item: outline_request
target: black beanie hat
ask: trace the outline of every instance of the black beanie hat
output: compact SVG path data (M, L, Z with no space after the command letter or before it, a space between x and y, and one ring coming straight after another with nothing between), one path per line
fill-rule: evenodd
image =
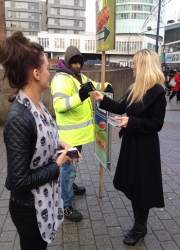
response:
M70 57L69 64L80 63L82 66L83 64L83 60L82 56L78 55L73 56L71 59Z

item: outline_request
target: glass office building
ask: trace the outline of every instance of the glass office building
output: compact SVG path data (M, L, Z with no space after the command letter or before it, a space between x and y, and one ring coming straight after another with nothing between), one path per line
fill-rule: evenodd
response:
M136 34L140 33L145 22L153 11L159 2L159 0L116 0L116 34ZM149 21L146 28L146 30L149 25L154 30L157 26L157 17L158 13L156 10L156 12ZM156 36L156 30L154 31L146 32L145 34L147 35ZM159 36L161 36L162 37L164 32L162 28L159 31ZM164 23L162 17L160 19L160 25L161 27Z
M116 35L120 37L124 42L124 50L127 51L125 57L124 55L125 65L130 66L132 60L133 54L138 50L144 48L155 49L157 28L158 10L158 6L159 0L116 0ZM159 41L162 42L164 33L164 29L159 29ZM160 15L160 27L164 25L164 21L163 20L162 15ZM163 13L163 5L161 8L161 13ZM147 30L148 27L152 27L150 31Z

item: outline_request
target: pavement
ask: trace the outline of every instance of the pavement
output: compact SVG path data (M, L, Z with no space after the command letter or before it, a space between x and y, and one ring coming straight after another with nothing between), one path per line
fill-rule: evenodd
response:
M148 220L148 232L143 242L138 242L137 246L129 247L123 243L123 236L133 225L131 204L122 192L115 190L112 182L118 157L121 142L118 137L118 129L114 128L112 132L112 161L111 172L107 170L103 170L103 185L102 198L99 198L99 163L94 154L94 147L93 143L83 146L82 154L83 159L79 166L76 179L76 184L85 186L87 191L85 196L75 196L74 207L83 214L84 219L80 222L71 222L65 219L63 223L58 230L56 238L52 244L48 245L48 250L125 250L129 249L140 250L159 250L163 249L168 250L175 250L180 249L180 103L176 104L174 97L169 104L167 102L167 107L165 121L163 128L159 133L161 149L162 172L163 186L165 202L165 208L160 209L156 208L150 210L150 214ZM3 125L0 128L0 250L20 250L19 237L10 217L8 209L9 196L9 192L4 186L7 170L6 153L3 141Z

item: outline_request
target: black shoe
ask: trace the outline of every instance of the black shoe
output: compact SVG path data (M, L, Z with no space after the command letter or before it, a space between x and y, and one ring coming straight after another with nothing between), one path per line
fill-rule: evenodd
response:
M75 210L71 207L65 207L64 210L64 214L65 218L73 222L77 222L82 220L83 218L82 214L79 212Z
M85 187L78 187L74 182L73 185L74 195L81 195L85 194L86 190Z
M127 238L131 237L131 236L133 232L134 227L126 233L124 237Z
M136 225L133 230L128 232L129 233L129 237L124 236L126 237L123 240L124 243L128 245L132 245L132 246L136 244L137 244L137 243L142 237L142 242L144 238L147 233L147 227L136 228Z

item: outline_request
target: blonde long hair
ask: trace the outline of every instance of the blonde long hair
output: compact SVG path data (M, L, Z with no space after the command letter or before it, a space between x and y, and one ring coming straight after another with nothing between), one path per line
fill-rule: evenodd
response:
M135 82L131 85L130 90L130 92L128 96L128 99L130 99L130 105L133 103L138 102L142 102L143 98L147 91L151 88L156 84L162 85L163 86L165 79L163 74L161 68L160 62L157 54L155 51L148 49L143 49L137 52L136 52L134 56L134 60L136 65L136 69Z

